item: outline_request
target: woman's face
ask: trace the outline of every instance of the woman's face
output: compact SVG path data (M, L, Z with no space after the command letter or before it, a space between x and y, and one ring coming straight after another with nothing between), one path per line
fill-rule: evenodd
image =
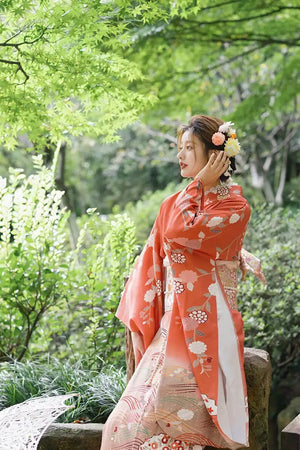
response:
M187 129L183 134L180 140L179 145L178 153L177 155L181 169L181 176L185 178L189 178L190 177L194 178L205 165L208 161L208 157L207 157L204 149L204 145L197 136L193 135L191 131Z

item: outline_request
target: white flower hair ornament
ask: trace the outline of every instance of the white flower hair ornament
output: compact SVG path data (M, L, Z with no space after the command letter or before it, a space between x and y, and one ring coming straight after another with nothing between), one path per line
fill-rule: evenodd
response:
M233 127L235 123L229 122L225 122L219 126L218 131L212 135L212 141L214 145L219 146L225 142L224 148L224 152L226 153L228 157L232 157L236 155L240 152L240 145L238 140L236 137L236 131ZM228 137L227 139L226 141L226 137Z

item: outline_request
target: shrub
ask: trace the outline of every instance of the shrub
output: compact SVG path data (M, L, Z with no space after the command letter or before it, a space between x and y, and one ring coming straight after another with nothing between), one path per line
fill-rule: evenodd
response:
M296 371L299 364L299 350L300 334L299 323L300 279L300 230L299 226L300 216L300 211L285 208L281 208L264 205L253 210L249 228L243 245L262 260L264 272L268 283L266 288L257 280L249 276L244 283L241 283L239 293L240 307L245 323L245 338L246 345L265 349L270 353L273 367L273 380L275 384L286 377L288 373L292 374Z
M81 396L71 402L77 407L67 411L58 420L66 423L76 420L81 420L97 422L105 422L108 416L115 406L125 388L126 382L125 372L121 369L116 369L111 366L105 366L100 372L88 369L82 359L72 364L70 361L60 362L54 359L51 363L45 364L39 364L33 361L24 363L16 362L8 364L0 364L0 410L26 400L33 397L59 395L73 393L79 393Z
M30 349L35 354L39 353L40 358L44 358L49 352L59 358L75 358L84 355L89 364L89 368L96 368L99 363L99 357L109 363L113 363L121 366L125 366L124 335L124 326L115 316L116 311L124 285L125 276L128 275L136 254L135 227L127 215L114 215L106 217L101 216L93 210L79 220L80 232L76 250L70 256L71 263L68 272L68 296L64 311L60 308L53 308L44 318Z
M136 227L137 240L140 245L144 245L145 242L150 232L163 200L170 195L183 189L187 184L187 180L186 180L179 184L171 183L170 182L164 190L160 190L153 192L148 192L142 196L142 198L134 204L131 202L126 205L125 210L126 214L132 219ZM116 207L114 211L119 211Z
M11 169L9 180L1 178L0 183L0 309L1 322L0 361L12 359L21 360L27 350L33 335L46 312L64 298L67 272L69 265L68 256L65 252L66 240L66 223L69 215L61 206L61 200L63 193L54 188L53 172L42 165L42 156L33 157L36 174L26 177L20 169Z
M98 360L99 356L107 362L124 361L124 327L115 315L123 288L125 276L128 275L134 260L136 249L135 228L128 215L114 215L104 219L106 231L105 237L101 239L98 232L98 221L95 216L86 222L78 241L77 252L81 252L80 263L72 275L73 279L80 280L78 299L83 305L83 313L87 322L85 329L88 339L87 353L92 367ZM82 248L86 233L92 240L87 247Z

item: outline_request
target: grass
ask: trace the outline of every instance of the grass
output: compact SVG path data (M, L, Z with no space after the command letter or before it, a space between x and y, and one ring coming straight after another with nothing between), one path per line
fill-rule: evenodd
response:
M23 363L19 362L0 364L0 410L26 400L33 397L59 395L71 393L79 393L80 397L70 401L77 407L68 411L61 416L59 421L67 423L83 419L84 421L97 422L105 422L109 414L113 410L121 395L125 387L126 383L125 373L123 369L117 369L112 366L105 367L99 372L95 370L87 369L82 361L79 361L74 364L55 360L48 364L42 364L30 361Z

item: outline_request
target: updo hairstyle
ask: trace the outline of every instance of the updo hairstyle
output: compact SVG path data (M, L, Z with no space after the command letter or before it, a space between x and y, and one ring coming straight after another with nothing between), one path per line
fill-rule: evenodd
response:
M181 139L183 134L187 131L191 131L192 135L197 136L200 141L204 144L204 150L208 158L209 156L209 150L213 150L224 151L224 147L227 140L229 137L225 132L225 142L221 145L215 145L212 141L212 137L214 133L218 132L219 126L225 123L221 119L204 115L193 115L187 125L182 125L178 128L177 133L177 141L179 145ZM227 170L230 175L226 175L222 174L219 179L224 182L228 180L229 178L234 172L236 168L235 156L229 158L230 160L230 164Z

